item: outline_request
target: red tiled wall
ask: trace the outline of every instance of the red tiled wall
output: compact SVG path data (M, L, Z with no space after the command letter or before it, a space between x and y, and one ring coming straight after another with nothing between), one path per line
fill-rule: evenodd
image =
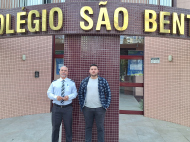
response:
M145 47L144 66L145 70L144 71L144 116L157 119L176 123L187 126L190 126L190 86L189 88L190 80L190 74L189 72L190 68L189 63L190 65L190 59L189 55L190 49L190 41L188 40L177 39L163 38L149 37L145 37ZM150 63L151 58L155 57L160 57L160 63L156 64ZM173 55L173 61L171 62L168 61L168 56Z
M111 105L110 106L106 113L105 124L105 142L118 142L119 136L119 65L120 59L119 61L120 55L120 36L95 36L65 35L64 58L64 63L69 69L69 78L73 79L76 83L78 89L80 84L83 79L89 75L89 68L90 64L95 63L99 66L99 75L107 79L111 89L112 95ZM74 110L73 111L73 142L84 142L85 130L84 118L82 113L79 108L78 97L73 103ZM96 128L94 125L93 132L93 142L97 142L97 138ZM65 139L64 134L63 130L63 139Z
M0 39L0 80L1 78L0 85L0 101L1 99L0 108L0 119L19 116L34 114L41 113L49 113L50 109L50 101L47 96L47 90L51 82L52 43L52 36L38 36L34 37L10 38L4 39ZM39 78L35 78L34 75L35 71L39 71ZM24 62L22 59L22 54L26 55L26 59Z

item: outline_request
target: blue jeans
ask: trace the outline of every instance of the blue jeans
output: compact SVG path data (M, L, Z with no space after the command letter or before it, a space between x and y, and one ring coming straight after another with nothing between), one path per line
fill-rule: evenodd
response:
M92 108L84 107L82 110L84 115L85 121L85 142L91 142L92 140L92 129L94 120L95 118L97 128L98 140L98 142L104 142L104 122L105 114L106 110L102 107L98 108Z

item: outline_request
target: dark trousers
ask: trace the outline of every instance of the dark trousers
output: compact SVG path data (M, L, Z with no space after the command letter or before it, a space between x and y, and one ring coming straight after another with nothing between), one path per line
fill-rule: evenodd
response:
M71 105L63 108L59 107L60 106L53 105L52 112L52 142L58 142L59 138L60 125L61 125L62 120L63 120L66 136L66 142L72 142L72 111L73 109Z
M95 118L97 128L98 140L98 142L104 142L104 122L105 114L106 110L102 107L98 108L92 108L84 107L82 111L83 111L84 116L85 120L85 142L91 142L92 140L92 129L94 120Z

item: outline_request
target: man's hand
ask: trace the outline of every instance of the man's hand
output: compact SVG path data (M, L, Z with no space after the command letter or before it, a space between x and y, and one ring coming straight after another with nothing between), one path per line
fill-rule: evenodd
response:
M67 101L69 98L69 96L64 96L63 99L65 101Z
M57 100L60 101L62 100L67 101L69 98L69 96L63 96L65 97L57 96Z
M64 97L58 96L57 97L58 102L59 101L64 100Z

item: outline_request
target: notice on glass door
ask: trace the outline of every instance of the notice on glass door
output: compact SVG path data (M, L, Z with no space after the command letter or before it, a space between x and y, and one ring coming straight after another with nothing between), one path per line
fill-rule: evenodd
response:
M129 58L128 62L127 75L130 76L143 76L143 60L141 59L136 59L136 60L134 59L130 60ZM142 51L135 51L129 50L128 53L128 55L135 56L143 56L144 54L144 52Z

